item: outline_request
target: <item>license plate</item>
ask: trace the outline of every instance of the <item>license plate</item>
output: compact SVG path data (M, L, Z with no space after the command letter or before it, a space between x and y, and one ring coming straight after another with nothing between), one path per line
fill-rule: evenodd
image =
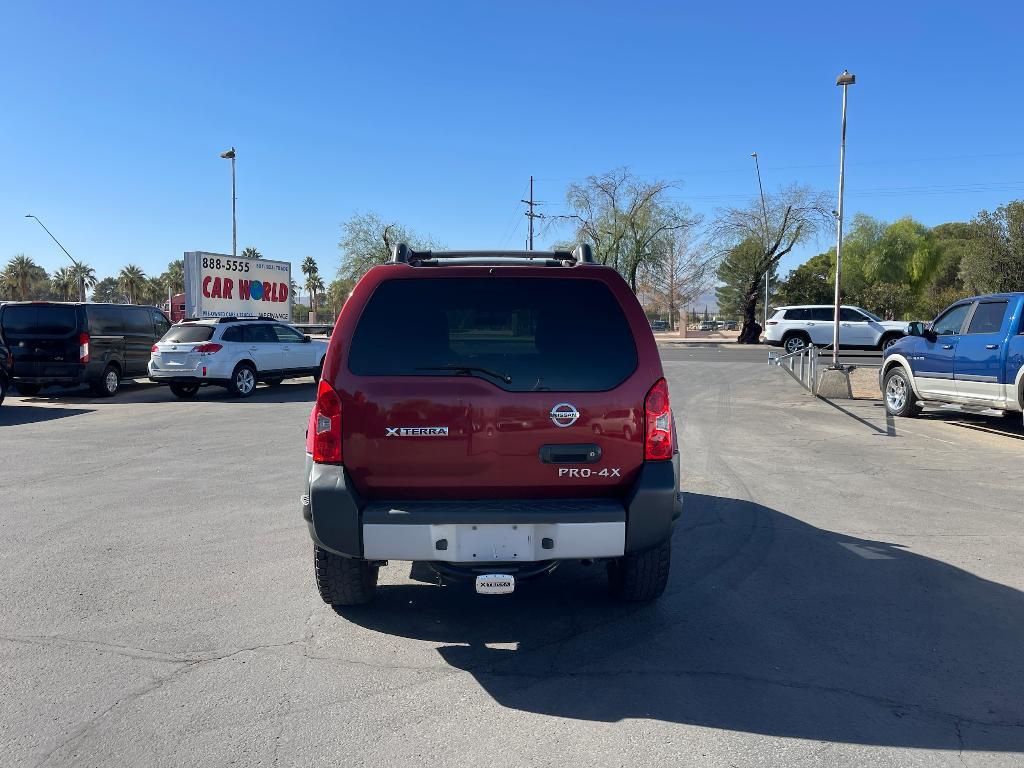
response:
M476 592L480 594L508 594L513 592L515 588L515 579L513 575L497 574L488 574L486 575L478 575L475 580Z

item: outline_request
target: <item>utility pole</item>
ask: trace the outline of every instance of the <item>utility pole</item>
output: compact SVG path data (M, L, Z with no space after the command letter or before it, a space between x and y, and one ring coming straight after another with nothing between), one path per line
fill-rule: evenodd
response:
M529 220L529 233L527 242L528 250L530 251L534 250L534 218L544 218L543 214L534 213L534 192L533 188L534 176L530 176L529 196L528 200L523 199L522 202L528 205L528 210L525 214Z

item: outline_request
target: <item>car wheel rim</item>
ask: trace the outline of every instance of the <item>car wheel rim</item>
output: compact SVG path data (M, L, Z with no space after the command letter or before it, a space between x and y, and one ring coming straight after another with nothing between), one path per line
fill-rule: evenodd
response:
M886 401L890 409L894 411L899 411L904 407L907 397L907 385L905 380L900 376L895 376L890 379L886 389Z
M118 385L118 378L116 372L110 370L105 377L105 385L108 392L112 393L116 392Z
M883 349L887 349L893 345L896 341L896 339L888 339L883 345Z
M247 394L254 388L255 382L252 372L247 369L243 369L239 373L236 380L237 387L240 392Z
M805 347L804 339L797 337L789 339L786 346L787 352L791 353L799 351Z

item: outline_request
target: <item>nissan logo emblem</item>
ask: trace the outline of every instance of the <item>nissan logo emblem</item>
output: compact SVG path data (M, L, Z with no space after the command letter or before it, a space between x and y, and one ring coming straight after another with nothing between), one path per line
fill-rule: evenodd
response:
M552 407L549 415L552 421L557 427L564 428L572 426L581 417L579 412L571 403L560 403Z

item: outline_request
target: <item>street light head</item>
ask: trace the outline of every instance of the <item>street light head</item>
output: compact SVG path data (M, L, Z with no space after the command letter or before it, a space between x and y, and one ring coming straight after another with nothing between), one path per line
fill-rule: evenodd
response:
M235 159L235 152L234 148L220 153L220 157L226 159Z
M856 80L855 75L845 70L842 74L837 77L836 84L838 86L845 86L855 84Z
M755 158L759 157L758 156L757 152L752 152L750 156Z
M25 217L28 218L35 218L34 215L30 214L26 214Z

